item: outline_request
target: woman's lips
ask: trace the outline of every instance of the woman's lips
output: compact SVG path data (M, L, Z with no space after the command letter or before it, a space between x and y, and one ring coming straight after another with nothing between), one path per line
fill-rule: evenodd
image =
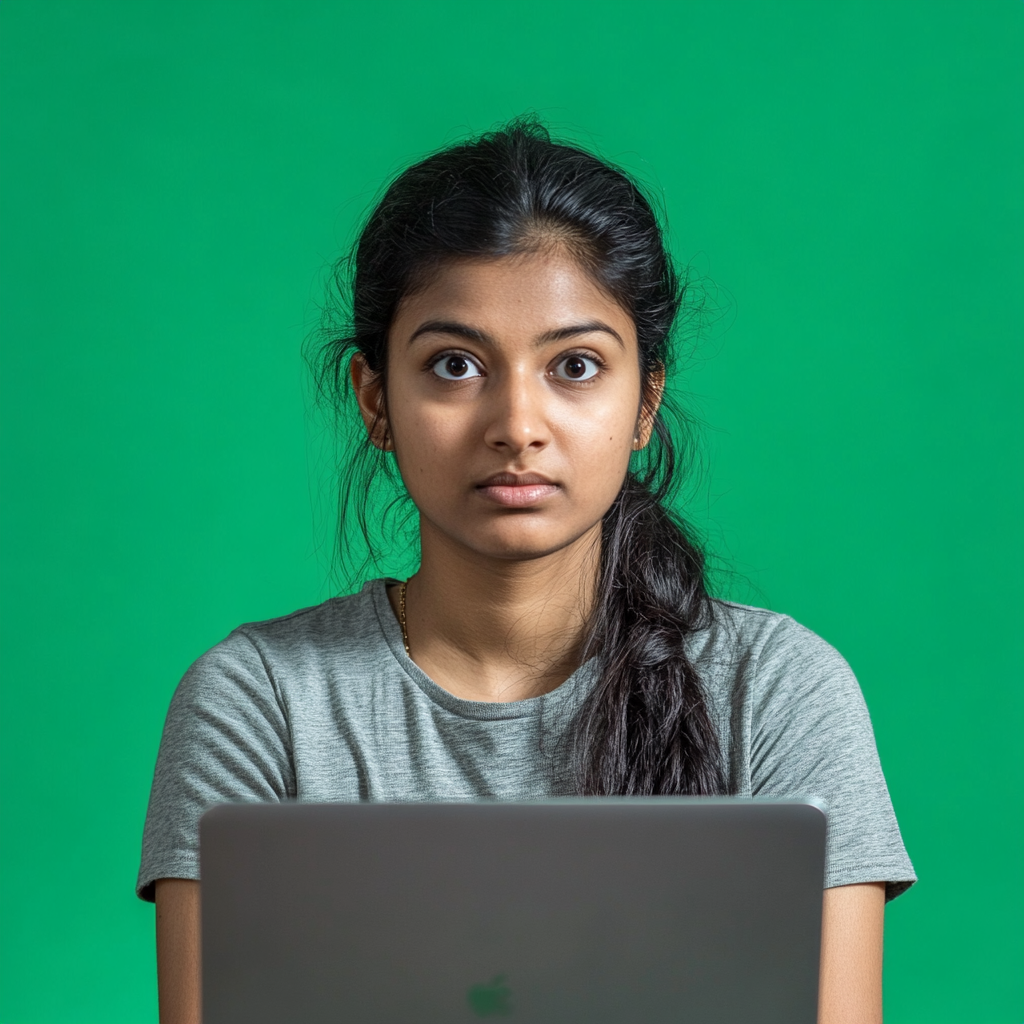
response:
M477 487L478 492L487 499L505 507L520 508L534 505L555 494L559 489L558 485L552 483L545 478L534 474L528 474L518 478L512 474L497 474Z
M551 484L526 484L522 485L488 485L479 487L478 491L485 497L501 505L509 507L523 507L535 504L557 492L559 486Z

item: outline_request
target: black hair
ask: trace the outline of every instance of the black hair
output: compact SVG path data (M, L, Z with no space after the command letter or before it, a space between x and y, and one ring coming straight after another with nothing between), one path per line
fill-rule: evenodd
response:
M318 352L317 378L322 392L338 402L346 397L349 358L358 351L386 386L388 333L399 302L447 261L521 254L553 242L562 244L633 319L637 331L643 398L652 406L660 377L670 365L673 330L686 290L667 250L653 205L630 175L583 149L554 139L536 119L518 118L499 129L446 148L407 168L391 183L365 223L352 253L335 266L334 283L348 305L347 329L332 332ZM676 448L662 406L657 410L650 443L633 457L618 496L603 518L601 562L597 595L581 656L598 660L599 679L574 718L569 734L576 792L585 795L714 795L725 790L720 745L698 673L687 652L687 636L709 625L712 609L701 546L668 502L678 485ZM396 476L395 464L365 437L352 449L340 482L341 532L354 515L372 552L373 542L366 502L372 491L365 471ZM379 524L384 516L378 507L371 519Z

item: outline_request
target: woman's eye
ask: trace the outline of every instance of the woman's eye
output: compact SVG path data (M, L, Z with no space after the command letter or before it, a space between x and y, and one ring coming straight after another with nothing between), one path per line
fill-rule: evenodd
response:
M581 355L570 355L561 360L556 367L556 374L564 379L579 381L591 379L599 372L599 367L595 360Z
M450 355L443 357L433 364L433 372L438 376L447 380L461 380L483 375L479 367L469 358L459 355Z

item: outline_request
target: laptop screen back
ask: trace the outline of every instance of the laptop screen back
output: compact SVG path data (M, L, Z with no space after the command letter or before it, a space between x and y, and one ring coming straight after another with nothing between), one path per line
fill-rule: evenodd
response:
M553 1024L681 1024L815 1024L826 816L814 803L661 798L558 799L535 803L222 805L205 814L201 824L204 1024L449 1024L490 1019Z

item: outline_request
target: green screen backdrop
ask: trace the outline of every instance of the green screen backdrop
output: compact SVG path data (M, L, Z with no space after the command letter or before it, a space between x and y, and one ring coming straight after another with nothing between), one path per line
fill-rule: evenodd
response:
M727 0L420 0L416 2L0 0L2 417L2 962L0 1024L152 1024L157 1021L152 908L133 897L143 819L162 721L174 686L191 661L240 623L287 613L330 596L330 514L321 425L311 411L300 347L316 320L325 274L386 177L441 144L528 110L643 177L668 208L674 253L713 280L722 310L677 387L705 422L706 483L687 511L731 568L741 597L789 613L833 643L855 668L868 702L897 814L921 881L887 910L886 1019L891 1024L1019 1024L1024 1017L1021 652L1024 203L1024 5L1018 0L831 2Z

